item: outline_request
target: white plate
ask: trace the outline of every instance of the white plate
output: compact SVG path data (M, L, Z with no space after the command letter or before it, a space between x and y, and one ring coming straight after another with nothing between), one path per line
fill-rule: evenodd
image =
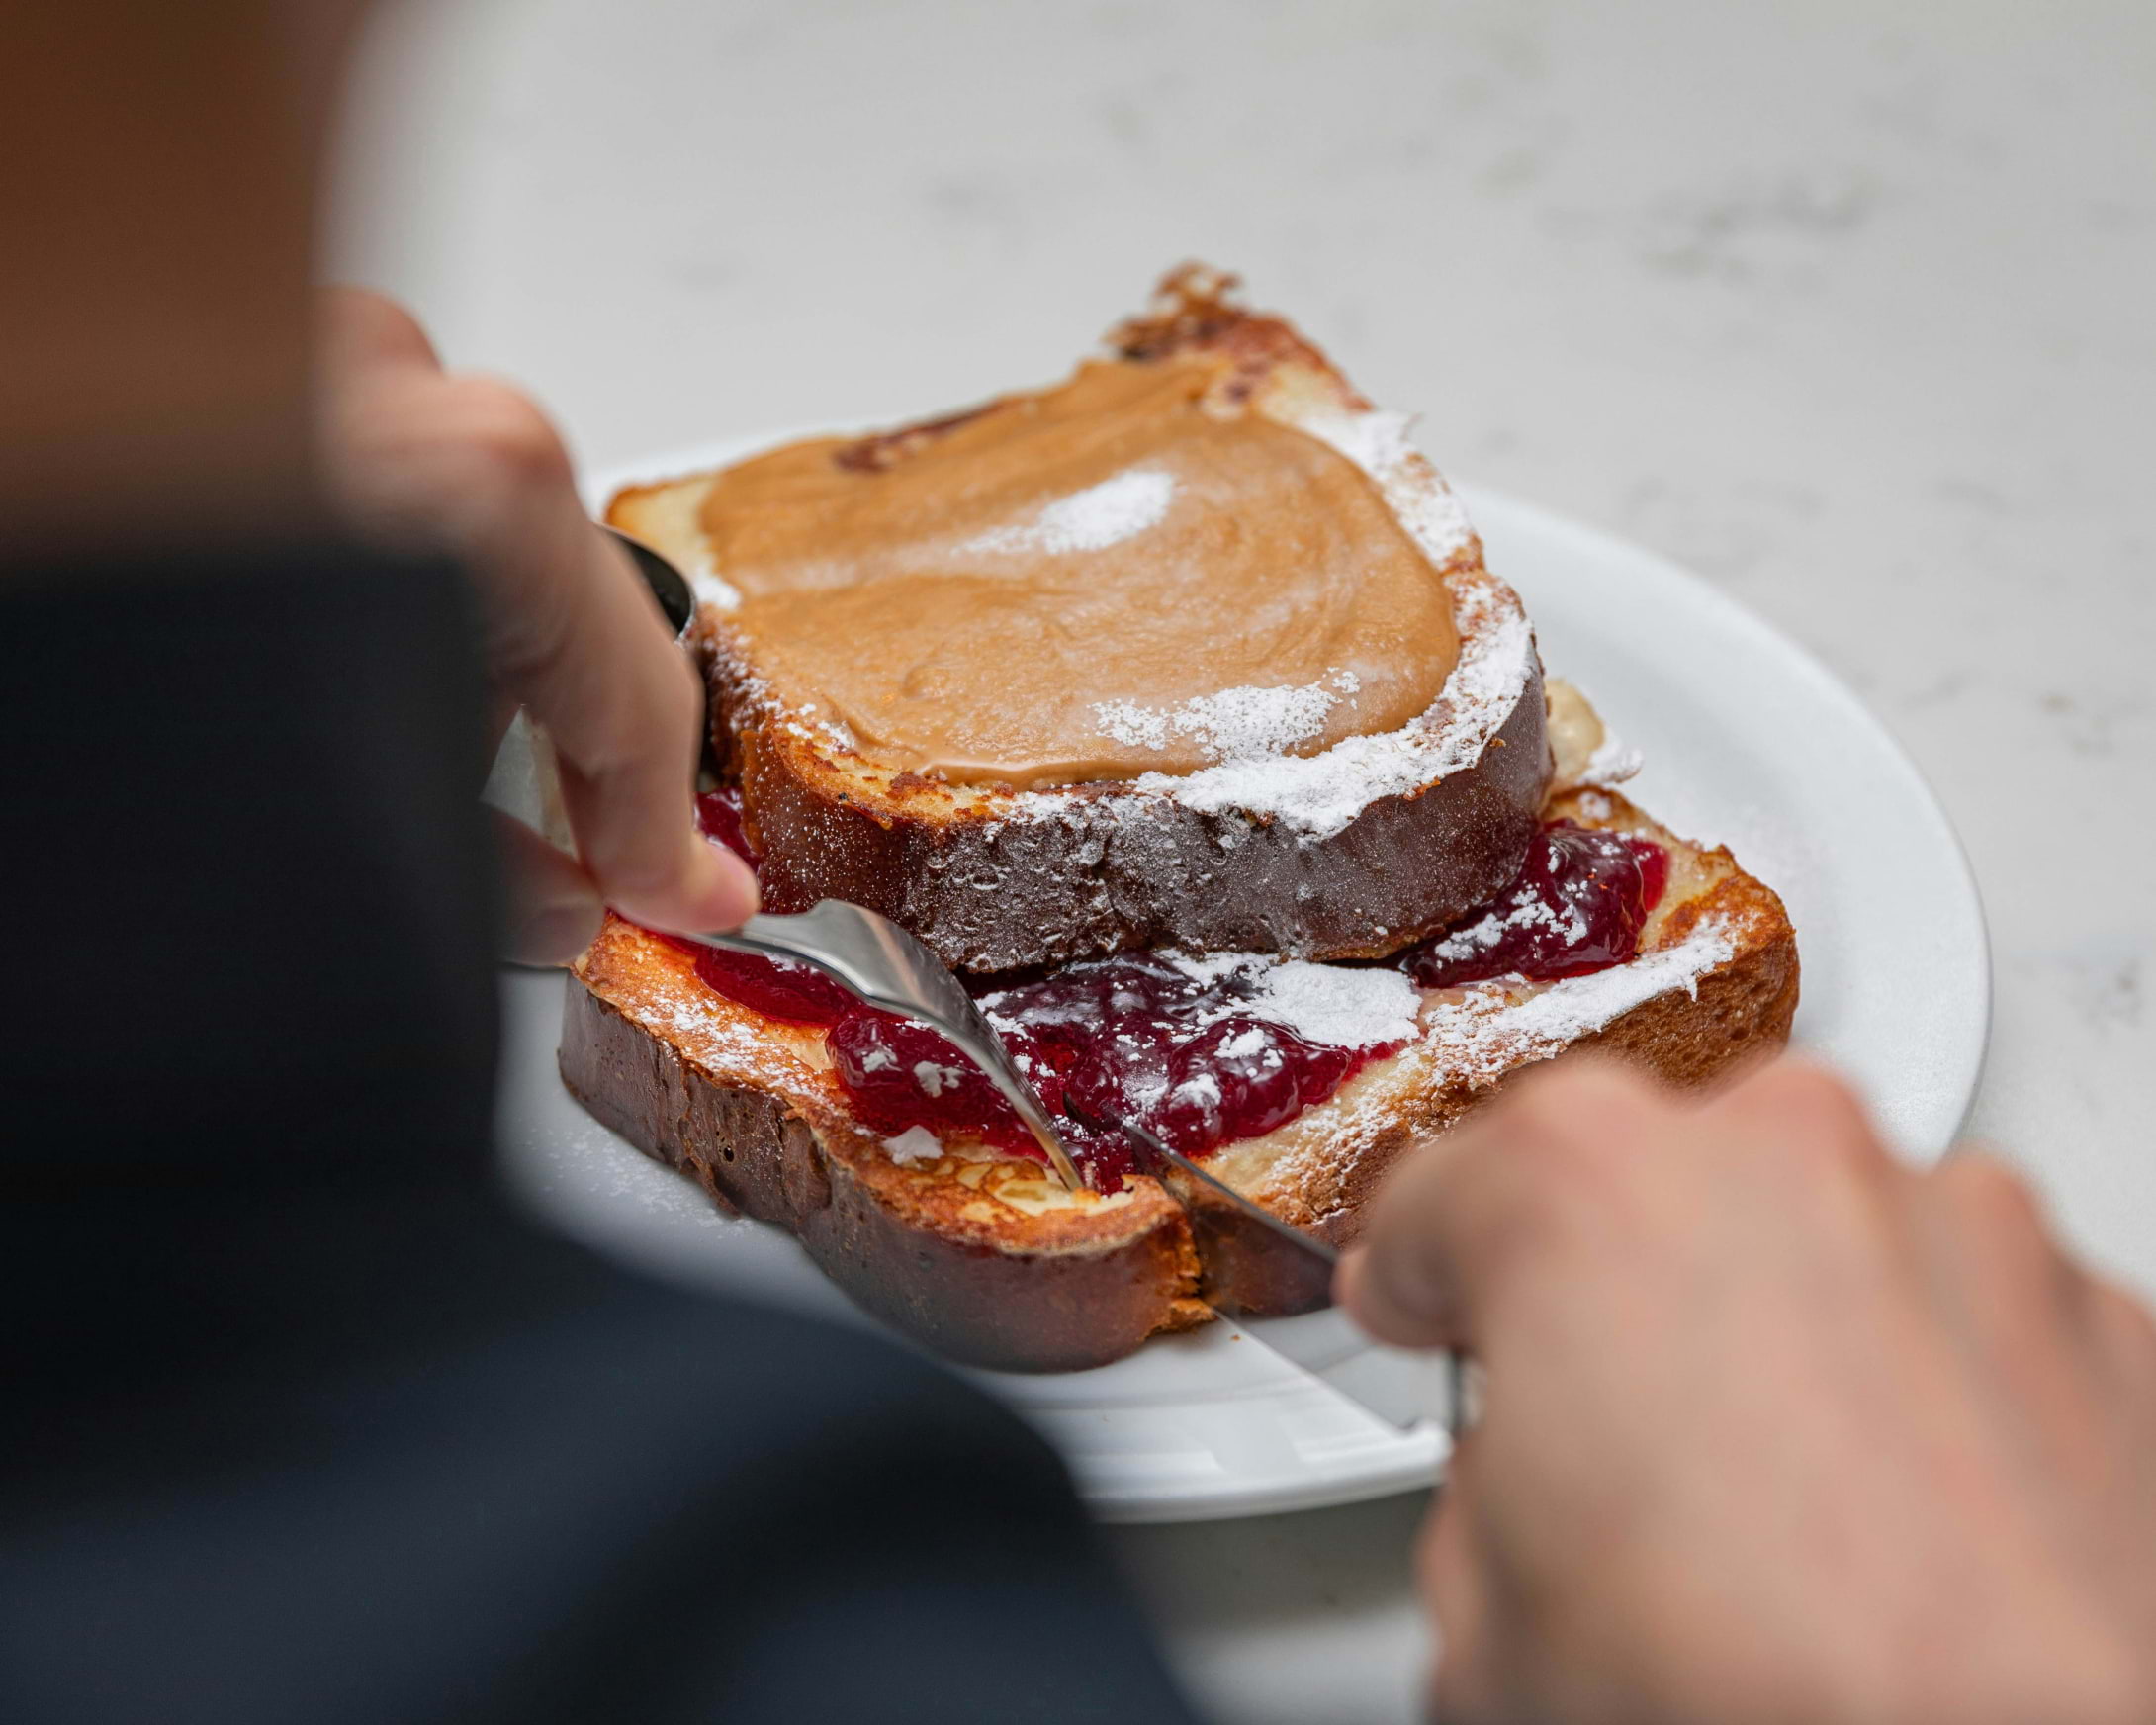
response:
M1892 1138L1912 1157L1935 1157L1953 1137L1977 1085L1989 1026L1989 955L1975 886L1949 823L1908 758L1847 690L1808 655L1708 586L1660 558L1503 496L1462 487L1494 568L1522 591L1551 671L1577 682L1649 764L1634 787L1644 806L1685 835L1724 843L1785 898L1799 935L1804 974L1796 1041L1856 1080ZM1057 1443L1098 1513L1119 1520L1202 1519L1347 1502L1424 1485L1437 1475L1445 1444L1431 1426L1402 1434L1218 1324L1091 1372L1038 1377L975 1374ZM553 1061L562 980L528 973L509 976L502 1141L511 1184L561 1228L658 1272L866 1322L783 1234L716 1215L693 1185L654 1165L592 1123L561 1090ZM764 437L694 449L592 480L594 504L617 484L711 466L772 442Z

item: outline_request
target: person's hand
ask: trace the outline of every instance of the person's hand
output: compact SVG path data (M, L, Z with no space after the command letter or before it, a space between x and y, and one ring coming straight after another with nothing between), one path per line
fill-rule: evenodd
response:
M497 820L511 884L513 956L539 963L572 957L597 931L603 904L661 928L694 932L737 927L756 906L756 884L745 863L697 835L691 801L702 706L691 670L625 553L585 517L565 446L541 409L512 387L488 377L446 373L419 324L393 301L356 289L329 289L321 306L323 458L334 500L363 532L390 543L452 552L470 572L481 595L487 663L501 698L500 723L519 702L546 724L560 759L564 797L583 865L506 816Z
M1339 1289L1349 1310L1378 1336L1407 1345L1465 1344L1484 1370L1482 1418L1454 1461L1419 1549L1421 1583L1442 1641L1433 1699L1446 1720L2120 1722L2156 1717L2156 1327L2135 1302L2082 1270L2055 1245L2021 1182L1993 1159L1959 1153L1928 1173L1897 1164L1842 1083L1801 1063L1768 1067L1703 1105L1677 1100L1613 1067L1570 1062L1525 1081L1470 1126L1416 1153L1384 1188Z

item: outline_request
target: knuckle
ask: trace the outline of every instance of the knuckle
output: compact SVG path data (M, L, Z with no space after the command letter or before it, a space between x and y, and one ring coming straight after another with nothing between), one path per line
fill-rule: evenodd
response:
M1652 1159L1641 1152L1662 1119L1674 1110L1639 1078L1607 1063L1559 1061L1542 1070L1529 1072L1493 1113L1492 1136L1502 1136L1508 1158L1523 1162L1544 1179L1567 1191L1640 1178Z
M1770 1151L1841 1178L1866 1183L1884 1179L1892 1163L1858 1096L1846 1082L1821 1067L1800 1061L1783 1061L1765 1069L1730 1094L1734 1110L1749 1114L1774 1129L1764 1142Z
M2026 1181L2015 1170L1988 1154L1966 1153L1947 1158L1935 1175L1936 1188L1947 1196L1962 1221L1993 1240L2021 1244L2048 1240L2048 1230L2040 1204Z
M509 384L490 377L468 376L456 379L449 387L448 408L454 419L455 435L468 452L510 488L519 492L574 483L574 470L568 451L551 420L535 402Z
M355 336L373 344L407 348L427 345L427 335L415 315L404 305L380 291L350 284L331 284L320 290L322 315L338 332Z
M2088 1289L2094 1319L2107 1339L2115 1361L2136 1384L2156 1389L2156 1316L2140 1299L2108 1279L2091 1278Z
M2052 1304L2063 1311L2084 1307L2089 1297L2089 1278L2053 1238L2040 1199L2020 1173L1991 1155L1963 1151L1949 1157L1928 1178L1933 1203L1944 1206L1947 1226L1958 1233L1971 1260L1982 1265L1984 1273L2019 1301Z

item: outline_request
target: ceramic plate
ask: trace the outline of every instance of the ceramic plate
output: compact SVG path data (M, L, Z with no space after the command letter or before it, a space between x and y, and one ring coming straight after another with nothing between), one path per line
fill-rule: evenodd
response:
M1492 566L1523 593L1549 670L1579 684L1649 764L1629 791L1676 832L1723 844L1783 895L1798 933L1804 971L1797 1044L1852 1076L1905 1153L1930 1159L1950 1142L1975 1091L1989 1028L1989 961L1980 904L1955 834L1912 763L1856 699L1809 655L1702 582L1656 556L1503 496L1462 487ZM1402 1434L1221 1323L1148 1344L1128 1359L1090 1372L1034 1377L974 1374L1056 1442L1099 1514L1119 1521L1215 1518L1350 1501L1428 1484L1443 1465L1444 1439L1431 1424ZM867 1323L781 1233L715 1214L694 1185L651 1163L590 1121L562 1091L552 1062L564 981L552 973L509 975L502 1143L511 1185L562 1229L656 1272ZM768 444L764 437L686 451L592 480L594 504L618 484L711 466Z

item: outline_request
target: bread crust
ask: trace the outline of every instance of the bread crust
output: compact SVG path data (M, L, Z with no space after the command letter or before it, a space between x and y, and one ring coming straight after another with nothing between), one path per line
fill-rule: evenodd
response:
M733 663L721 655L711 669L715 741L741 781L752 832L766 858L762 876L764 904L775 913L799 912L828 897L861 904L907 927L956 969L991 972L1165 945L1322 958L1383 957L1445 926L1509 882L1533 833L1548 772L1539 665L1528 679L1524 693L1476 766L1405 793L1377 799L1335 836L1312 842L1283 824L1235 811L1212 813L1160 796L1134 798L1121 785L1079 785L1058 793L1056 813L1015 815L997 799L969 799L926 779L878 781L868 764L822 751L808 736L756 721Z

